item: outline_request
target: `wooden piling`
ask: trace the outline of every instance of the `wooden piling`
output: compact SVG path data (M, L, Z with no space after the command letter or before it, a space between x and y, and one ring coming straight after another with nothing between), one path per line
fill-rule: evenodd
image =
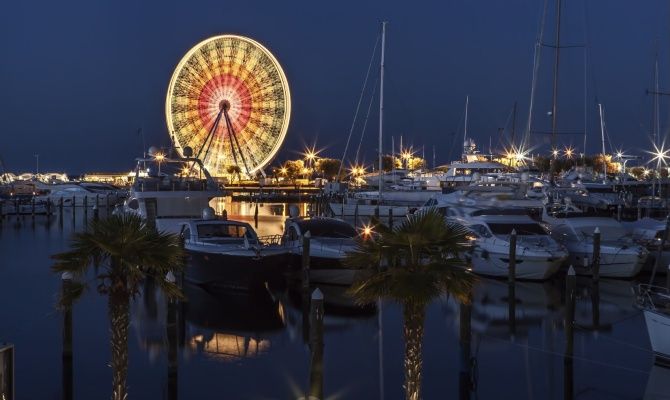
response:
M622 216L622 206L620 203L617 207L617 221L619 221L620 223Z
M258 211L259 206L258 199L256 199L254 215L254 220L255 228L258 228L258 217L259 209Z
M597 226L594 231L593 238L593 245L592 270L592 278L594 282L599 282L600 259L601 235L600 231Z
M322 293L317 287L311 295L310 310L310 338L309 342L310 352L310 382L309 399L323 399L323 367L324 331L323 327L324 313L324 298Z
M663 249L667 241L670 228L670 214L667 215L666 220L665 229L661 238L661 241L657 250L657 254L651 276L648 283L653 286L657 270L660 268L660 262L662 254Z
M516 333L516 298L515 291L516 269L516 252L517 234L514 228L510 234L509 247L508 280L508 316L510 332L510 336L514 337Z
M572 357L574 349L574 324L575 302L576 275L573 266L570 266L566 278L566 289L565 294L566 298L565 302L566 306L565 313L565 322L566 350L566 354Z
M62 399L73 399L73 322L71 292L73 288L72 273L66 272L61 275L62 283L62 304L63 308L62 345Z
M574 394L573 371L574 337L574 324L575 302L575 298L576 278L573 266L570 266L566 277L565 306L565 321L564 319L565 329L566 345L564 357L564 400L573 399Z
M508 255L509 259L508 264L508 283L513 285L515 283L516 267L516 252L517 234L515 229L513 229L510 235L509 242L509 251Z
M471 329L472 295L469 293L467 301L461 301L459 308L459 334L460 360L459 383L459 399L469 399L472 389L473 383L472 370Z
M355 227L358 226L359 212L359 208L358 204L355 205L354 214L354 225Z
M33 219L35 216L35 200L34 195L31 200L31 215Z
M307 232L303 234L302 241L302 261L301 265L302 273L302 285L303 289L308 289L310 282L309 276L310 262L310 250L311 234L308 230Z
M393 229L393 209L391 206L388 211L389 224L389 228Z

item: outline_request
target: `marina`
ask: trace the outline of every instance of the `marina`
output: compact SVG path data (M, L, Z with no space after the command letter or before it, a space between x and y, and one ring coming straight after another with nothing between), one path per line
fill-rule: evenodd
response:
M575 316L574 361L570 371L564 366L565 318L564 278L558 277L545 282L516 282L516 308L510 320L507 282L483 277L475 286L471 306L463 307L450 298L437 299L428 309L426 323L424 394L428 397L495 398L500 388L516 398L564 398L564 389L571 386L576 393L588 391L588 398L635 398L668 393L665 369L655 365L642 312L635 307L634 287L650 278L643 274L632 280L601 279L596 293L590 277L578 278ZM129 340L129 384L135 397L220 399L221 393L246 393L248 397L301 398L310 385L309 348L304 335L304 315L300 303L300 291L279 287L254 295L228 289L210 291L189 283L183 287L189 299L177 312L179 340L172 343L166 299L147 282L140 297L133 301L131 334ZM5 217L0 231L4 274L0 300L17 305L2 308L3 336L16 347L16 385L19 398L47 398L51 397L104 398L108 387L107 355L103 350L109 338L104 299L90 290L72 310L72 365L64 362L63 314L53 308L62 280L49 272L50 254L66 249L71 233L84 229L87 221L82 209L75 209L76 216L66 209L62 225L56 217ZM350 398L378 398L382 389L386 399L402 398L402 359L401 314L397 305L387 301L382 306L383 368L379 363L379 309L355 307L343 287L322 285L325 305L322 388L325 396L343 396ZM470 314L469 344L459 321L464 312ZM280 234L277 223L265 222L262 234ZM34 303L15 302L30 293ZM40 385L30 384L35 373L42 376ZM463 351L470 350L465 367L461 362ZM248 204L238 204L240 210L251 208ZM170 368L176 368L177 373L170 376Z
M5 122L0 162L0 400L72 399L382 399L670 399L670 157L666 81L670 2L619 5L603 1L545 0L532 5L520 0L409 5L393 0L377 4L272 3L178 4L171 0L164 4L45 4L33 9L18 3L4 5L3 90L0 118Z

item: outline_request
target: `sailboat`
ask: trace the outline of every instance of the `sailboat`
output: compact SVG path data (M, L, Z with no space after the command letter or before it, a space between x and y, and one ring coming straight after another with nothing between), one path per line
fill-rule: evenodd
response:
M380 91L379 114L379 131L378 154L378 180L377 178L378 190L376 196L364 197L366 196L354 197L344 196L341 203L335 202L330 202L329 206L333 216L342 217L371 216L375 215L382 216L390 215L395 216L405 216L409 211L409 206L400 206L385 204L384 199L384 185L386 182L386 176L383 172L382 158L383 140L383 121L384 99L384 73L386 22L382 22L381 45L380 70Z

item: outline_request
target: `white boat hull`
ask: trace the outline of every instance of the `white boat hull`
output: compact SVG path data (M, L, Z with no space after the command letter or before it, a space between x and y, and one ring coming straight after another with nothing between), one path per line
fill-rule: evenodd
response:
M627 252L621 251L613 253L602 252L605 249L601 249L601 254L599 273L600 277L623 278L630 278L636 276L641 270L645 263L647 257L647 253ZM580 249L583 251L570 251L569 264L574 267L576 274L592 276L593 272L590 265L593 258L593 252L585 249ZM584 260L587 260L585 265Z
M646 309L643 311L652 349L657 357L670 362L670 315Z
M554 257L547 255L530 256L526 255L517 255L515 269L515 278L526 280L544 280L548 279L558 271L565 259L565 255ZM483 253L481 249L478 249L473 252L471 259L472 265L472 272L482 275L497 277L509 277L509 272L508 253Z

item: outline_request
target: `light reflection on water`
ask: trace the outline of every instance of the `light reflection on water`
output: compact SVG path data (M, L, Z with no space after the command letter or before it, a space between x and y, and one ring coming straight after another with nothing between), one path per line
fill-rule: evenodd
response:
M170 310L160 293L148 282L132 307L129 380L130 398L165 399L175 387L180 399L259 398L285 399L302 397L309 386L310 356L306 336L301 294L285 286L251 293L213 291L190 285L184 287L190 301L173 309L177 324L168 325ZM514 323L510 323L506 282L482 279L475 288L471 310L470 349L459 341L461 307L446 296L428 308L424 342L423 398L501 398L560 399L565 386L563 307L563 283L560 279L543 283L518 282ZM49 255L64 250L71 232L84 228L85 220L81 209L73 216L66 208L62 223L56 215L49 222L43 217L9 217L0 226L0 340L16 344L16 379L18 399L62 398L62 316L53 308L61 280L49 271ZM668 393L668 370L653 365L643 317L632 307L632 281L602 279L596 296L589 280L579 278L575 338L575 359L572 372L575 397L591 399L610 398L641 398L647 393ZM385 399L402 399L403 360L401 308L391 303L383 305L384 370L379 368L377 346L380 330L374 308L357 309L342 288L323 286L326 304L323 388L327 398L379 399L379 380L383 373ZM73 382L75 398L107 398L110 387L108 329L105 299L91 291L73 308L74 353ZM281 234L281 225L288 211L286 206L263 204L259 209L259 234ZM238 213L252 223L255 205L224 202L215 203L226 208L231 218ZM175 374L170 372L169 354L172 346L176 356L176 385L169 385ZM466 351L467 364L461 365L461 351Z

